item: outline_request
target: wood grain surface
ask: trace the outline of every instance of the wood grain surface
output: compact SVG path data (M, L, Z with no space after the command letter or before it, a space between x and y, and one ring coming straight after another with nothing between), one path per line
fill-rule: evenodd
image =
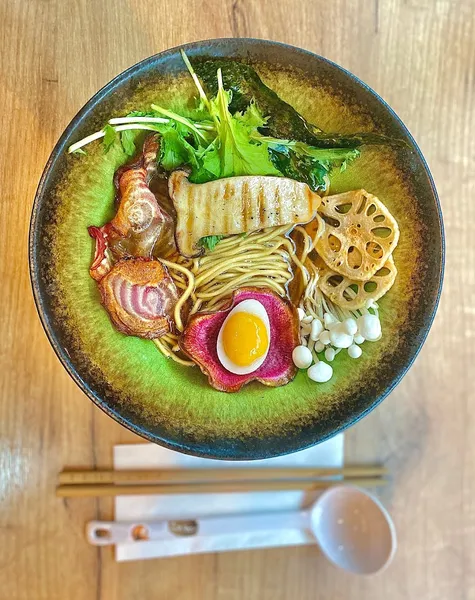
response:
M475 347L475 12L474 0L118 0L4 0L0 5L0 110L1 152L0 245L2 289L6 292L1 304L0 505L0 600L143 600L313 600L317 599L392 600L409 598L475 600ZM385 98L406 123L423 150L434 175L444 211L447 240L447 260L444 293L436 321L418 360L400 385L381 406L347 433L347 460L387 463L395 481L381 496L396 520L400 548L389 570L370 579L347 576L328 564L315 548L279 549L116 564L110 549L98 550L86 545L83 528L87 519L112 516L111 500L57 499L54 494L55 477L64 465L110 466L112 444L138 440L92 405L64 372L45 338L33 304L27 269L27 228L36 185L52 147L71 117L96 90L125 68L147 56L183 42L223 36L265 37L297 45L328 57L355 73Z

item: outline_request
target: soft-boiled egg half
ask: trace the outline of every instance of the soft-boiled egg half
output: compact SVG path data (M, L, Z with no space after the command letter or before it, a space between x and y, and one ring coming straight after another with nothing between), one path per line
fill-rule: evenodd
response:
M270 344L270 327L269 318L265 308L261 302L253 299L248 299L242 301L229 312L220 329L217 340L217 352L219 360L224 368L232 373L240 375L251 373L260 367L266 359Z
M284 385L293 379L297 371L292 359L292 352L300 342L300 330L298 313L291 302L270 289L251 287L237 289L233 294L228 305L215 312L198 312L191 315L179 341L180 348L196 363L215 389L224 392L236 392L251 381L257 381L267 386L274 387Z

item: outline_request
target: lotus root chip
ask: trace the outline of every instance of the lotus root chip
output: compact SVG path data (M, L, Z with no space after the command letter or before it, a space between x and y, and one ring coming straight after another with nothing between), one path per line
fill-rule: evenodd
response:
M368 300L378 301L392 286L398 273L392 256L390 256L384 265L371 277L366 281L357 280L351 279L336 272L329 268L322 260L318 262L319 270L319 275L318 286L322 293L338 306L350 310L356 310L362 308Z
M389 211L377 197L362 189L322 198L322 203L319 209L319 213L325 221L325 230L318 242L316 248L328 267L343 276L352 280L367 281L380 269L384 266L397 244L399 236L399 229L396 221Z

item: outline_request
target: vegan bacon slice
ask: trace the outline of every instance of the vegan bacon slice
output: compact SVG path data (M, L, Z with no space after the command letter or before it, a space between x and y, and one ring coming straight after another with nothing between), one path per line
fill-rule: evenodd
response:
M159 148L158 136L152 135L145 140L142 153L138 161L120 168L116 173L114 179L117 192L118 210L113 219L101 227L92 226L88 228L90 236L94 238L96 243L94 260L90 268L90 276L99 282L112 266L114 259L132 256L150 258L158 247L173 244L173 220L159 205L155 196L148 185L156 169L156 159Z
M112 322L118 330L125 334L149 339L161 337L172 330L172 314L178 298L177 290L165 267L160 261L151 259L139 258L135 259L123 259L117 262L99 283L102 303L108 312Z

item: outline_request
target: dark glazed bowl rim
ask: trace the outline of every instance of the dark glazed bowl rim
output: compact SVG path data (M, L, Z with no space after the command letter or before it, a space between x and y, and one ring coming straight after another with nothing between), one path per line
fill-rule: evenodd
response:
M302 450L324 441L343 431L360 420L380 404L398 384L411 366L422 348L434 319L441 295L445 261L445 243L442 213L440 203L432 175L421 151L408 129L390 106L370 87L349 71L330 60L314 53L289 44L254 38L218 38L194 42L177 46L143 59L119 74L101 88L74 116L56 143L46 164L37 188L31 214L29 233L29 265L30 277L36 308L47 337L62 365L81 390L101 409L120 424L149 441L179 452L209 458L235 460L251 460L277 456ZM318 60L341 72L366 91L379 103L383 106L395 123L400 128L412 145L426 173L437 212L440 232L440 255L439 284L431 299L433 308L431 312L425 315L425 321L419 331L418 344L409 360L402 367L386 389L363 411L357 415L350 415L341 425L322 437L317 442L303 443L298 434L292 440L287 439L282 451L265 448L258 453L237 451L233 457L218 449L212 453L204 451L199 444L174 442L154 434L131 422L107 405L78 374L67 352L59 341L40 290L40 278L37 252L39 231L37 227L40 206L50 177L59 158L66 149L66 145L71 134L76 128L103 99L119 85L126 82L139 71L150 63L174 54L181 49L190 50L206 49L213 45L236 44L266 46L273 48L277 47L307 56L311 60Z

